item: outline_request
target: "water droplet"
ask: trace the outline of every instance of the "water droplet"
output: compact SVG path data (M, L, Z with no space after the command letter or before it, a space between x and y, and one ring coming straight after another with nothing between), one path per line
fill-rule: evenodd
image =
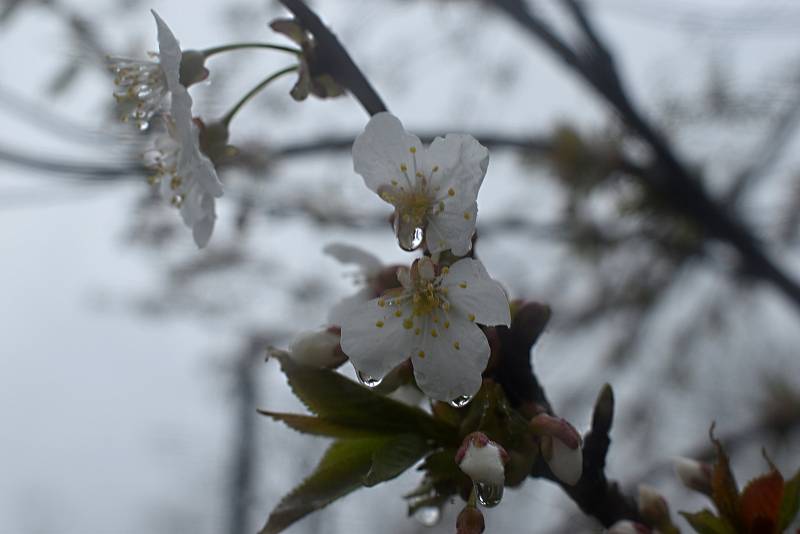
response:
M504 486L501 484L495 484L479 483L481 482L475 484L478 499L483 506L488 507L493 507L500 503L504 490Z
M461 408L465 406L470 403L474 396L463 395L465 396L460 396L454 399L449 402L450 405L456 408Z
M356 375L359 381L366 386L372 388L377 387L382 382L382 378L377 378L369 376L356 369Z
M424 233L423 229L412 222L403 221L403 216L397 212L394 219L394 229L398 239L400 247L407 251L411 251L415 250L421 245L424 238Z
M434 506L422 506L415 511L414 516L417 521L424 526L429 527L435 526L439 521L441 517L441 513L439 508Z

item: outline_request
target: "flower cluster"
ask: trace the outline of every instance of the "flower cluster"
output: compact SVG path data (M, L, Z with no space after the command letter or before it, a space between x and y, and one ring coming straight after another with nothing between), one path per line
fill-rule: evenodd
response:
M145 155L152 173L148 181L158 186L162 197L178 209L185 224L192 229L194 240L198 247L206 246L211 237L216 219L215 199L222 196L223 190L213 164L200 148L198 128L192 117L192 99L185 87L208 76L208 72L203 65L202 53L190 51L183 53L172 31L156 12L152 11L157 27L159 49L158 62L110 58L111 68L116 74L117 91L115 96L121 108L123 120L134 120L140 129L146 129L155 113L160 113L165 125L165 132L157 136L152 147Z
M477 194L488 165L488 150L469 135L451 135L436 139L426 148L416 136L406 132L397 117L385 112L374 116L353 145L354 168L364 179L367 186L395 208L394 226L401 249L412 250L423 247L427 255L413 261L411 267L399 267L394 272L395 284L375 292L359 292L359 296L338 307L331 318L341 327L341 347L362 377L370 377L374 384L395 367L410 359L416 383L423 392L433 399L454 402L468 400L479 390L490 353L489 343L480 326L510 325L509 300L500 284L491 278L480 261L465 256L471 249L477 211ZM380 272L380 263L371 259L369 269ZM448 262L438 260L447 251Z

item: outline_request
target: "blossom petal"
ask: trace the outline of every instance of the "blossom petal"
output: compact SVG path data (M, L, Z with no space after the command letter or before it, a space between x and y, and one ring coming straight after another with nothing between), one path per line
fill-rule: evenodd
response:
M406 179L401 170L401 165L405 166L413 177L416 166L422 155L423 146L418 137L405 131L401 122L393 115L387 112L381 112L372 117L361 134L356 138L353 147L354 171L363 177L368 188L377 193L382 186L390 186L393 179L400 183L407 183ZM409 151L412 146L416 150L416 154Z
M461 396L474 396L480 388L482 380L482 374L488 362L490 351L488 341L480 328L458 313L451 313L438 324L431 322L425 324L413 353L412 360L416 381L421 390L435 400L450 401Z
M450 249L455 256L462 256L468 253L472 245L472 238L475 231L475 223L477 215L477 202L473 201L470 205L464 206L455 201L443 201L444 210L430 215L426 232L426 243L429 250L432 254Z
M343 352L349 357L357 369L368 376L379 378L383 376L396 366L408 358L414 345L414 336L412 331L403 326L404 319L394 315L399 309L406 318L411 311L409 306L390 306L382 299L374 299L351 310L349 314L341 319L341 344Z
M581 447L572 449L556 438L552 438L552 457L547 462L551 470L556 477L563 482L569 485L574 485L581 479L583 464L582 459L583 455Z
M426 153L426 171L431 178L431 182L445 191L449 188L454 188L457 197L462 193L472 201L476 199L480 187L488 167L489 157L489 151L472 136L465 134L448 134L445 138L437 137L431 144ZM433 167L438 167L437 171L433 173Z
M331 243L324 247L323 252L333 257L341 263L358 265L363 273L369 275L369 274L376 273L382 269L382 263L376 256L360 248L354 246L341 243Z
M372 289L369 286L360 288L355 294L344 298L332 307L329 311L327 317L327 322L332 325L340 325L345 321L347 317L374 297Z
M510 326L511 319L507 295L499 283L491 279L480 261L469 258L464 258L453 264L442 278L442 287L448 290L447 296L452 306L466 316L480 324L492 326L497 325Z
M164 71L168 87L171 92L183 87L180 83L180 66L182 54L179 43L171 30L160 16L154 10L150 10L156 20L159 48L159 61Z
M201 207L204 217L195 223L192 227L194 241L199 248L204 248L208 243L213 232L216 220L215 203L214 197L204 193L201 203Z

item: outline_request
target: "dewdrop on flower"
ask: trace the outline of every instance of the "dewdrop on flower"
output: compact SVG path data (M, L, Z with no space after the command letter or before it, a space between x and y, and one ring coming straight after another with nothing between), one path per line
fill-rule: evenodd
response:
M505 479L505 465L510 457L502 446L492 441L484 434L480 432L473 432L465 437L455 456L455 461L461 470L470 477L475 485L479 501L485 506L493 506L499 503L502 497Z
M507 297L501 285L491 278L478 260L464 258L450 266L440 268L427 257L415 261L411 268L398 268L397 277L403 286L385 292L382 297L354 306L341 319L341 347L353 364L364 376L381 377L407 359L411 359L416 383L425 394L434 399L448 401L463 397L470 398L479 390L490 353L488 341L478 325L510 325L510 313Z
M110 70L116 75L114 81L116 88L113 94L118 104L123 122L133 121L141 130L148 128L150 121L155 114L164 110L166 106L166 96L181 84L185 87L207 78L208 70L204 67L205 55L198 51L181 52L179 44L172 33L155 11L151 11L156 20L159 36L159 52L148 55L159 60L137 60L111 56L107 58Z
M488 150L471 136L462 134L449 134L444 138L438 137L426 148L416 136L406 132L398 119L386 111L373 116L353 146L354 170L363 177L365 184L385 201L395 207L394 226L400 246L406 250L413 250L425 244L431 254L451 250L454 255L463 256L470 251L477 212L477 195L487 169L489 156Z

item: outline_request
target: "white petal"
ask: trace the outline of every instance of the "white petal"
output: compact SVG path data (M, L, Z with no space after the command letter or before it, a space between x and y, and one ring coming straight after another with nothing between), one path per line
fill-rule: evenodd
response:
M511 319L507 295L499 283L491 279L480 261L469 258L464 258L453 264L442 278L442 287L447 289L447 295L452 307L467 317L473 316L475 322L488 326L499 325L510 326Z
M489 157L489 150L471 136L464 134L448 134L445 138L437 137L431 144L426 154L426 166L432 171L433 167L437 166L438 170L432 173L432 184L440 186L443 191L453 187L457 197L463 195L470 200L461 203L468 204L476 200L478 192L488 167Z
M366 375L377 378L383 377L386 373L409 357L414 343L413 330L404 328L403 321L410 313L410 309L403 308L403 317L397 317L393 314L399 307L386 304L382 308L379 304L384 299L374 299L354 309L341 320L341 344L343 352L350 358L356 368Z
M436 212L429 217L426 232L426 243L431 253L451 250L454 255L459 256L466 255L471 248L477 214L477 203L473 201L470 205L464 206L455 201L444 199L444 211Z
M405 131L399 119L387 112L382 112L373 116L366 126L364 132L357 137L353 146L354 171L362 176L368 188L377 193L381 186L390 186L393 179L402 184L407 183L405 176L401 171L401 165L405 165L409 174L413 179L417 160L409 149L414 146L418 154L417 158L422 158L423 146L417 137Z
M357 247L341 243L332 243L325 246L323 251L336 259L341 263L358 265L363 273L368 275L374 273L376 273L382 269L382 263L376 256L364 250Z
M368 287L364 287L354 294L348 297L344 298L330 309L327 318L328 323L332 325L339 325L346 320L347 317L357 309L373 298L373 294L372 289Z
M552 457L547 462L553 474L563 482L569 485L575 485L579 480L582 474L582 448L571 449L556 438L552 438Z
M488 362L490 351L487 339L478 326L458 314L452 313L444 319L440 314L440 323L427 322L423 327L412 356L412 361L416 380L419 387L430 397L438 400L449 401L461 396L474 396L480 388L482 380L482 374ZM424 357L419 356L420 351L424 352Z
M497 445L491 442L482 447L475 446L473 443L470 443L458 467L475 482L501 485L504 483L505 471L501 453Z
M180 66L182 56L180 46L172 31L155 11L151 10L157 24L157 28L159 47L159 60L165 74L168 88L172 92L182 87L179 80Z
M192 226L194 240L198 248L204 248L208 243L212 235L216 219L215 207L214 206L215 202L213 197L207 194L202 197L201 206L204 216Z

